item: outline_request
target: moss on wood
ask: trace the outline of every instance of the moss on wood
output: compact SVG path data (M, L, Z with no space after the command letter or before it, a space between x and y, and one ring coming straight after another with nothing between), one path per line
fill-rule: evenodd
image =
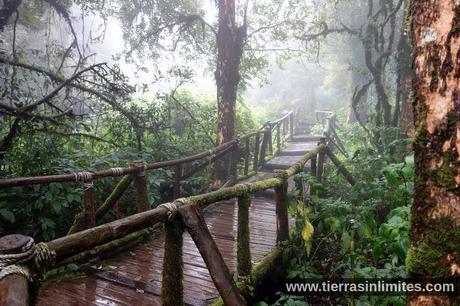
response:
M249 215L249 209L251 202L251 198L249 194L242 195L238 199L238 221L237 244L237 268L238 276L246 276L250 275L251 271L251 263L250 240Z
M165 225L165 236L164 253L162 277L161 298L162 305L166 305L177 306L184 305L183 292L183 250L182 252L183 244L183 235L184 227L179 217L177 216L172 221L168 221Z
M451 276L450 266L454 263L460 263L460 226L456 229L451 227L456 223L446 217L433 221L433 225L430 231L427 231L425 236L420 240L411 245L408 251L406 259L406 267L409 273L415 276L419 275L434 278L445 278Z

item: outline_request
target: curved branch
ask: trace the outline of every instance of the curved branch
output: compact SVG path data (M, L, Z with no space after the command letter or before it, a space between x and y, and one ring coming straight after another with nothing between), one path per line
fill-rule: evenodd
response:
M141 127L137 120L130 112L125 109L118 103L114 97L109 97L98 91L80 84L71 83L67 86L80 90L98 98L110 105L115 110L119 112L125 116L129 120L133 126L137 127ZM0 63L4 63L12 65L19 67L45 75L55 82L59 82L61 83L65 81L65 79L58 75L42 68L17 61L13 61L0 57Z

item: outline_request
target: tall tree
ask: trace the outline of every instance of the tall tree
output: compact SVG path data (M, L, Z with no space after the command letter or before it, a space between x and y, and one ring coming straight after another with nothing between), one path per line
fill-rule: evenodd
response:
M310 42L320 40L330 35L345 34L351 36L348 40L352 50L352 62L358 67L350 67L354 72L355 89L351 98L351 105L357 120L366 131L379 151L383 150L389 138L386 134L386 129L391 128L398 125L399 121L394 122L393 118L398 110L393 107L391 91L396 82L391 68L396 59L395 52L398 31L397 22L402 16L404 0L381 1L377 0L369 0L365 1L351 1L355 6L350 6L349 2L332 2L333 20L321 20L309 31L300 37L303 41ZM360 116L367 107L363 105L365 103L369 106L373 105L373 111L368 122L373 124L374 129L369 129L364 119ZM373 88L375 95L367 94ZM375 97L375 101L365 97Z
M460 56L459 52L460 38L460 6L456 0L413 0L411 5L415 79L413 85L415 102L414 114L415 118L416 136L414 148L416 181L410 233L411 241L407 259L407 267L412 275L430 279L448 277L460 277L460 127ZM429 296L416 295L408 297L411 305L453 305L457 302L447 296Z
M243 52L243 44L247 36L246 29L246 15L242 26L237 27L235 17L235 0L220 0L218 3L218 21L217 44L218 55L217 56L217 67L215 73L215 77L217 88L218 113L217 145L230 141L234 138L235 128L235 107L236 103L238 86L240 79L239 69Z
M124 35L128 48L126 54L131 60L134 52L144 59L148 49L148 55L154 59L164 59L176 54L187 57L187 62L205 63L214 70L217 90L218 113L217 144L231 140L235 135L235 106L239 89L262 68L268 67L268 52L286 54L292 51L287 42L291 39L296 27L304 27L306 18L311 10L305 1L296 0L270 1L266 0L248 1L222 0L214 1L217 8L217 18L214 18L211 8L205 2L187 1L172 1L160 0L135 2L124 0L114 2L115 10L123 25Z

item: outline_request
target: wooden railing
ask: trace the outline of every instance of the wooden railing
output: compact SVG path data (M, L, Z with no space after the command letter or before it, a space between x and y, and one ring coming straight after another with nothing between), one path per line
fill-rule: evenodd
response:
M273 155L272 147L273 137L273 130L277 128L276 138L278 151L284 138L291 137L294 127L293 112L292 111L275 121L266 123L262 129L203 152L183 158L153 163L146 163L140 160L134 161L131 167L111 168L93 172L84 172L56 175L29 177L24 177L0 180L0 188L62 182L83 183L83 199L82 210L75 218L68 234L74 233L81 229L94 227L97 221L107 213L123 195L133 182L136 192L136 204L138 213L149 209L147 176L149 170L168 168L174 168L173 198L181 197L181 185L183 181L211 166L219 161L230 157L231 161L228 171L230 175L229 180L224 186L232 185L238 181L238 173L246 177L258 172L265 162L266 158ZM94 182L103 178L123 176L107 199L97 209L94 198ZM249 172L251 161L253 171ZM198 164L192 165L193 161ZM283 130L279 129L283 125Z
M348 157L347 151L342 141L337 133L337 119L335 113L331 111L316 111L316 120L324 126L323 132L323 136L337 149L345 156Z
M319 146L307 154L297 163L287 170L278 171L276 177L249 184L240 184L209 193L176 200L153 209L48 242L46 246L48 253L54 254L55 263L58 264L67 258L89 250L102 244L125 237L132 233L161 223L165 224L165 248L161 296L163 305L183 305L182 236L184 228L189 232L206 264L215 285L225 305L245 305L245 298L235 284L213 238L210 233L202 215L201 208L220 201L237 198L238 202L237 261L237 273L239 277L247 276L257 269L252 267L251 258L248 215L251 202L250 194L271 188L275 188L275 197L277 228L276 240L279 244L289 239L289 232L287 204L287 179L300 172L309 160L319 162L311 168L316 170L316 175L319 180L322 176L324 156L328 155L334 163L338 165L340 170L351 183L355 183L353 177L340 163L326 144L324 137ZM0 300L0 305L28 305L28 285L27 278L20 274L12 274L3 278L0 282L0 291L4 295ZM33 238L17 235L0 238L0 254L21 253L25 246L30 244ZM27 261L28 267L33 268L37 261Z
M251 204L251 195L256 192L275 188L276 220L276 239L278 246L273 250L279 254L282 244L289 239L288 205L287 192L289 178L301 172L309 160L314 174L320 181L323 175L324 158L328 155L351 184L356 183L353 177L340 163L326 143L327 138L323 137L317 147L288 169L276 171L275 177L251 183L239 184L203 194L175 200L171 203L166 203L148 211L142 202L146 192L137 186L139 213L112 222L97 226L35 246L32 238L20 235L11 235L0 238L0 263L4 277L0 274L0 306L9 305L29 305L29 271L46 271L65 262L70 258L106 244L123 239L137 232L162 224L165 228L165 237L163 271L161 298L164 305L184 305L182 259L183 231L187 230L194 241L204 261L223 302L227 305L245 305L248 294L244 289L237 287L205 222L201 209L222 200L237 199L238 203L237 259L237 277L253 276L256 280L261 273L257 272L259 266L252 267L249 230L249 208ZM44 183L58 179L62 181L83 177L86 185L95 178L131 173L135 184L145 186L145 171L163 166L175 166L210 155L223 153L227 150L235 152L236 141L218 147L211 151L183 159L147 165L135 163L133 167L99 171L89 178L83 174L9 180L3 184L9 186L30 183ZM277 135L274 139L276 143L286 136L291 137L293 132L293 115L289 114L276 122L264 126L263 135L258 132L241 138L245 141L251 137L255 137L254 158L254 170L258 170L258 163L263 161L273 139L271 135L274 129ZM251 154L246 152L243 170L246 174ZM85 204L91 204L91 189L85 190ZM16 273L5 273L6 266L21 269ZM257 150L261 135L264 136L259 153ZM288 130L289 125L289 134L281 133L281 129ZM269 256L261 262L272 260L273 256ZM247 152L251 148L246 141ZM94 216L87 216L89 220Z

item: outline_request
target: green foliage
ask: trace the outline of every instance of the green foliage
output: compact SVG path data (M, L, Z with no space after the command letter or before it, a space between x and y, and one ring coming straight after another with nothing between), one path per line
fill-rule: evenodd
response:
M377 279L402 278L407 276L405 264L408 250L408 239L410 208L413 190L414 164L413 156L409 151L410 140L394 140L383 154L378 153L359 130L351 126L343 129L341 136L345 141L348 151L352 153L350 158L341 160L355 176L358 182L352 189L330 161L326 163L323 185L309 174L299 174L296 179L303 181L313 188L320 196L310 196L305 203L301 202L291 203L289 212L296 218L296 227L298 235L296 242L286 253L283 259L289 263L287 279L318 279L327 278L364 279L368 278ZM375 296L361 295L352 302L356 305L405 305L405 296ZM315 296L299 299L303 302L333 304L352 303L347 296ZM277 298L284 302L294 297L280 293ZM314 229L313 237L310 241L310 223ZM417 262L421 257L412 256L412 262ZM305 248L305 241L311 242L311 247ZM424 249L423 254L430 256L428 250ZM274 301L272 305L277 305L278 301Z
M88 138L63 137L52 133L26 133L17 137L12 148L6 154L2 165L1 178L59 174L86 171L94 171L114 167L130 166L134 160L141 159L149 163L177 158L193 154L214 146L216 125L216 102L212 99L194 95L186 91L178 91L173 96L167 95L133 100L130 105L130 112L141 118L145 128L140 133L140 143L137 138L137 132L129 122L119 113L111 111L103 112L95 125L93 120L82 120L77 127L88 133L104 135L104 139L117 144L118 146ZM75 216L81 209L83 187L81 183L68 182L0 189L0 235L11 233L22 233L33 237L38 241L47 241L66 234ZM148 172L149 201L153 206L171 199L174 170L166 168ZM201 193L207 190L211 182L212 169L208 167L203 171L183 181L181 191L183 196ZM121 199L118 212L112 211L98 223L110 221L119 213L120 217L135 213L135 194L131 186ZM238 133L243 134L258 127L251 110L241 101L237 109ZM111 192L119 178L106 178L95 182L95 197L96 205L100 205ZM191 164L196 166L204 161L199 161Z

